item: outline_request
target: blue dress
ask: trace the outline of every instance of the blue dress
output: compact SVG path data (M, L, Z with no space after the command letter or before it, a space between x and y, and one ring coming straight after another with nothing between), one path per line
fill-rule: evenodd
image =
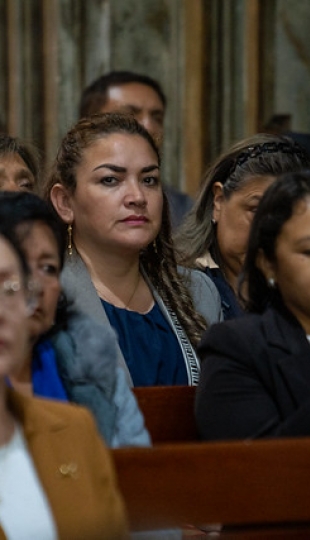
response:
M156 303L146 315L116 307L102 299L101 300L111 325L117 332L121 349L133 381L134 386L177 385L188 385L188 380L187 372L182 352L175 334Z

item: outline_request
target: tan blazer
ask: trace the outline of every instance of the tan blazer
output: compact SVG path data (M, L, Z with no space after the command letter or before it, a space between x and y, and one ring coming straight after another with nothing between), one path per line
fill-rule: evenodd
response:
M21 426L40 479L50 504L58 531L59 540L116 540L127 538L127 523L122 500L116 486L115 476L109 452L98 435L93 419L87 410L75 405L21 396L10 389L9 394L9 406ZM0 540L6 538L0 527Z

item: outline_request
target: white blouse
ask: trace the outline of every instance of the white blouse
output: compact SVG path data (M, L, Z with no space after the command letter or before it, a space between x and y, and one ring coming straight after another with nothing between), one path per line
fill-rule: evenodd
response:
M8 540L57 540L58 536L55 524L50 507L42 487L20 428L16 426L13 436L8 444L0 447L0 524Z

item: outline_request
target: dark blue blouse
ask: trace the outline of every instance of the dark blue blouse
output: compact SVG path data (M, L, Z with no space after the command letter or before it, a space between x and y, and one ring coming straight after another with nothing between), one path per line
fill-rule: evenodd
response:
M134 386L175 385L188 385L188 380L187 372L182 352L176 336L156 303L149 313L143 314L116 307L101 299L104 308L111 324L118 334L120 347L132 378Z

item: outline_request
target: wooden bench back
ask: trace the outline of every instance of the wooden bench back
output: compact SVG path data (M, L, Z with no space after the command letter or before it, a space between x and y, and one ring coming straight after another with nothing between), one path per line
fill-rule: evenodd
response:
M161 445L152 448L120 449L113 452L120 488L127 506L132 531L172 527L181 527L186 524L198 525L219 523L242 527L256 525L274 527L295 522L297 528L303 526L310 538L310 438L301 439L262 441L247 443L240 442L224 443L196 443Z
M157 387L136 387L133 390L145 419L146 426L150 433L153 443L189 441L193 441L198 440L198 436L194 416L194 400L196 387L184 386L159 386Z

